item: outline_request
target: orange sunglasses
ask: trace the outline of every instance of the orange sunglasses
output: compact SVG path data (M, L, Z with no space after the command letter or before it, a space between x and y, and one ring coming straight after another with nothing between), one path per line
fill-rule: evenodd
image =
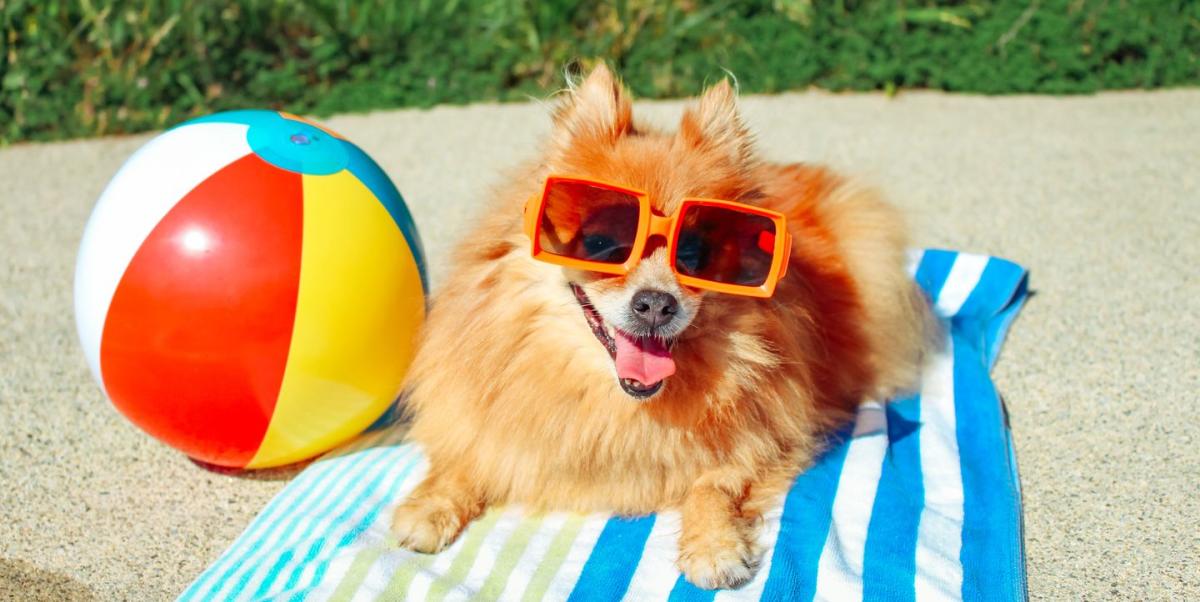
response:
M680 283L695 288L754 297L771 297L779 280L786 274L792 241L782 213L736 202L697 198L684 199L673 215L664 217L652 214L648 193L587 178L554 175L547 177L541 195L530 199L525 207L525 230L532 243L533 258L569 268L619 275L627 274L638 264L651 236L665 237L670 265Z

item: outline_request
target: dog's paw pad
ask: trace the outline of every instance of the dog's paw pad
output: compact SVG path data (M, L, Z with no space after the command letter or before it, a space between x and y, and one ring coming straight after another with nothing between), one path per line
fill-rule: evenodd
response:
M678 560L678 566L689 582L703 589L722 589L735 588L748 582L753 576L757 565L757 561L750 546L742 544L730 546L713 546L682 551Z
M427 500L412 500L398 507L393 514L391 530L396 537L400 546L420 553L435 553L444 549L456 538L464 523L459 512L450 504L440 504Z

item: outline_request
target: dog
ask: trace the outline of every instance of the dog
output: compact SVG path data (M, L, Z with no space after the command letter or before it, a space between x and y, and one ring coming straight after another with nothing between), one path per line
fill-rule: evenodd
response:
M682 514L677 566L690 582L703 589L735 587L751 579L761 554L756 542L763 512L777 504L798 473L809 466L831 432L852 420L858 404L912 390L933 336L928 302L906 273L906 231L900 214L871 191L819 165L767 163L757 157L728 80L714 85L684 114L676 132L660 132L633 122L630 95L609 69L601 65L564 94L542 155L495 192L481 221L457 250L453 272L432 304L406 384L409 437L427 453L430 468L424 480L395 511L391 528L401 546L426 554L440 551L489 506L518 503L534 510L609 511L632 516L675 508ZM678 212L685 199L724 199L784 217L786 233L759 234L763 254L779 250L778 235L791 239L771 295L730 294L685 284L683 241L672 264L670 232L654 233L618 273L603 273L535 258L533 238L558 238L560 254L582 225L544 213L556 231L531 235L530 207L548 197L553 174L583 178L602 197L609 183L643 197L658 222ZM752 290L734 282L728 289Z

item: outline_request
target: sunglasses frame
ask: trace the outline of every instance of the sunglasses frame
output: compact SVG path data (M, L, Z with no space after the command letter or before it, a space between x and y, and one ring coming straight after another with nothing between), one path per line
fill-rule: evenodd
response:
M533 259L573 269L625 276L640 262L649 239L654 236L662 236L666 241L670 267L681 284L694 288L738 295L763 298L772 296L779 280L786 275L791 252L792 238L786 227L786 218L782 213L738 202L703 198L685 198L671 216L659 216L652 212L648 193L612 183L590 178L561 175L551 175L546 177L540 194L529 199L524 208L525 232L530 239ZM776 232L771 266L763 283L759 285L737 285L699 278L682 273L676 268L676 245L684 222L680 218L691 208L701 206L724 208L768 218L774 224ZM556 254L541 248L539 232L551 186L560 183L571 183L592 186L635 197L639 205L637 232L628 259L621 264L584 260Z

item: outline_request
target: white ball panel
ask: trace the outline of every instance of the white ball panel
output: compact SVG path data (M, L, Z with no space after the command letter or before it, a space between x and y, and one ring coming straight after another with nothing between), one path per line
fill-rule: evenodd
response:
M78 332L86 358L97 382L104 386L100 366L100 348L105 319L116 288L132 258L149 234L176 203L195 187L222 168L252 152L246 138L248 125L227 123L201 123L170 130L153 139L133 154L115 175L98 200L84 231L76 263L74 290L75 314Z

